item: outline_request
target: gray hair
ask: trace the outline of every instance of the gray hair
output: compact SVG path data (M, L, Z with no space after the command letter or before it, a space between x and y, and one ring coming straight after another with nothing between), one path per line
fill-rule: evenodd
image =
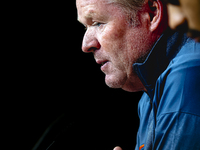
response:
M134 27L139 25L140 23L138 18L138 14L137 16L139 9L140 11L143 5L145 0L109 0L109 4L110 3L116 4L122 7L124 11L127 15L127 23L132 26Z
M144 3L145 0L110 0L111 2L119 4L124 7L127 8L134 10L137 10L141 8Z

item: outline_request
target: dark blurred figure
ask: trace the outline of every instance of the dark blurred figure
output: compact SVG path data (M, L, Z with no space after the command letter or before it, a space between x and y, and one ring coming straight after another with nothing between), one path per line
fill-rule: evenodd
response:
M177 29L184 30L187 32L188 36L194 39L196 40L194 41L200 42L200 0L166 0L168 3L169 24L169 26L173 29Z

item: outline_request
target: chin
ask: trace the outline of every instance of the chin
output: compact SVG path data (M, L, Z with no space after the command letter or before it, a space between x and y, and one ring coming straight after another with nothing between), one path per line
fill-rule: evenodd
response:
M142 88L140 89L126 86L124 86L121 88L125 91L130 92L135 92L144 91Z
M119 76L115 75L106 75L105 79L106 85L110 87L111 88L122 88L126 81L126 77Z
M114 75L106 75L105 80L106 84L111 88L120 88L124 90L125 91L130 92L134 92L145 91L145 88L141 82L138 77L133 78L136 80L132 80L135 82L131 82L127 77L127 76L120 74L116 74Z

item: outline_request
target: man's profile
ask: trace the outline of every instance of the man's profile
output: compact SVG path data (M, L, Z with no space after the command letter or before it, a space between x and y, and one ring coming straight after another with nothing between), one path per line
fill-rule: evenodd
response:
M78 15L78 21L84 25L86 30L83 40L82 47L83 52L88 53L93 53L96 63L100 64L102 72L105 74L105 81L108 86L112 88L122 88L123 90L131 92L145 91L138 105L138 113L140 120L140 125L137 136L137 144L134 150L177 150L200 149L200 91L200 44L191 39L182 31L173 31L168 28L168 22L167 9L165 0L76 0ZM116 146L115 150L121 149Z
M163 6L156 2L148 3L144 6L140 8L124 8L123 4L113 1L107 1L103 0L99 1L81 1L77 0L78 15L78 21L82 23L87 29L84 38L82 47L83 51L87 53L92 52L97 63L102 65L101 70L106 74L105 79L106 83L109 87L116 88L121 88L127 91L136 91L145 90L145 88L142 83L141 83L132 66L134 62L135 63L143 62L149 52L151 48L161 35L166 28L167 22L165 15L163 11ZM145 9L149 11L143 13L142 9ZM143 2L141 2L137 5L142 5ZM158 31L159 25L160 27Z

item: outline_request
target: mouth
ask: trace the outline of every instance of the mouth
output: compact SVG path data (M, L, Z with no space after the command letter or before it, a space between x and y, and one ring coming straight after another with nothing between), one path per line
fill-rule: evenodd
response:
M97 64L103 65L102 66L108 62L108 60L99 60L95 61L97 62Z
M108 60L96 60L97 64L100 64L101 65L101 69L104 73L105 72L108 70L109 62Z
M106 61L104 62L101 63L102 66L108 62L109 61Z

